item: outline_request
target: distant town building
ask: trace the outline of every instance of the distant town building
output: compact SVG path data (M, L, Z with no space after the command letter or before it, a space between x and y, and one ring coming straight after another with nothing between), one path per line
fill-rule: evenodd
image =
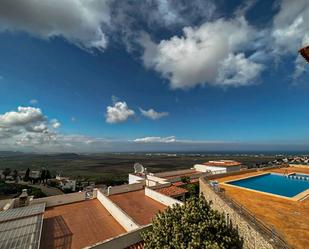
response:
M55 179L59 186L62 190L70 190L74 192L75 190L76 192L76 180L72 180L68 178L70 177L63 177L59 175L58 176L57 174L56 179Z

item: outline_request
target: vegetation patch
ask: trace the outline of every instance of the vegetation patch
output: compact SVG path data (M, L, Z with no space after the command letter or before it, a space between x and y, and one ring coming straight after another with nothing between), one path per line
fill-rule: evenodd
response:
M142 234L145 249L153 249L157 248L172 249L201 249L205 248L210 249L239 249L243 247L243 242L238 233L237 230L228 225L225 220L223 215L211 208L211 203L207 202L203 196L198 197L190 197L182 206L178 204L168 208L163 212L158 213L154 219L152 227Z

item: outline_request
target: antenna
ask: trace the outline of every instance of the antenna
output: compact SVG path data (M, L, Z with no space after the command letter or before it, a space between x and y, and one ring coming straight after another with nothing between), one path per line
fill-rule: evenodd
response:
M138 163L135 163L134 166L134 173L144 173L145 171L145 170L142 164Z

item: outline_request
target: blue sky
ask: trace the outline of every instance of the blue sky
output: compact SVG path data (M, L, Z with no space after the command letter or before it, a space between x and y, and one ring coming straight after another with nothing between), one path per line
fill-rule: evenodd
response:
M309 150L308 81L308 64L296 53L300 47L309 44L309 4L306 0L290 1L199 1L131 1L127 2L105 1L60 1L41 3L31 0L14 3L5 0L0 5L0 84L0 149L45 152L71 151L86 152L96 151L182 150Z

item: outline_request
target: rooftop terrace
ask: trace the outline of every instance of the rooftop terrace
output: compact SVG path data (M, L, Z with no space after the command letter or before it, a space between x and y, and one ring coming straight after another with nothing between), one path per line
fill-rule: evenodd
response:
M72 248L77 249L114 237L126 232L124 228L117 222L97 199L93 199L49 208L47 208L44 214L43 226L41 240L41 249L68 249Z
M165 210L166 206L160 203L145 195L145 191L143 188L142 190L134 191L112 195L109 196L110 199L131 217L140 225L145 225L151 223L151 222L157 212Z
M224 185L225 193L256 215L256 217L260 219L280 232L293 247L301 249L306 248L309 244L309 199L302 201L294 201L258 192L254 192L249 190L237 188L232 186ZM309 174L309 169L293 167L276 169L265 172L289 173L296 172L305 173ZM233 180L254 175L261 174L261 172L253 172L218 178L217 181L222 182Z

